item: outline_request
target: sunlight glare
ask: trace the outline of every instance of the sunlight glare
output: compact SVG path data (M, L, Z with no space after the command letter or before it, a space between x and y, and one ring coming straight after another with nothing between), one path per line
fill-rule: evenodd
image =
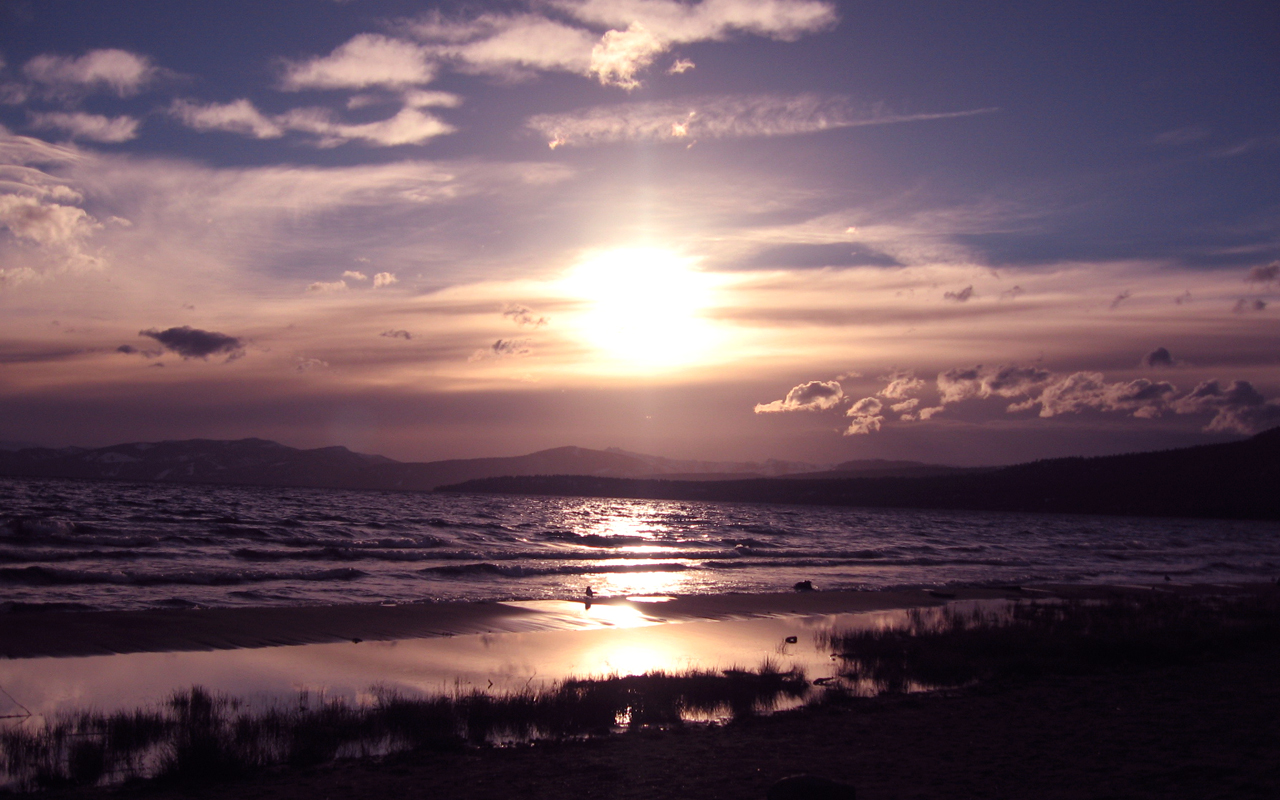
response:
M589 256L572 269L566 279L566 287L571 294L588 302L588 308L579 321L582 338L610 359L636 366L654 367L686 365L695 361L710 349L714 333L711 323L698 315L712 300L712 277L696 269L694 260L663 249L634 247L605 251Z

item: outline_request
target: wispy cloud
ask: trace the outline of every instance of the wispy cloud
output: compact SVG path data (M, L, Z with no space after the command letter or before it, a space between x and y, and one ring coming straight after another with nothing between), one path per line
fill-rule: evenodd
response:
M422 143L439 136L454 132L455 128L432 115L413 107L404 107L392 117L368 123L348 123L340 121L330 109L317 107L296 109L278 115L268 116L261 113L249 100L241 99L230 103L201 105L187 100L178 100L170 107L171 114L198 131L226 131L263 139L278 138L288 131L312 135L317 146L327 148L354 141L383 147Z
M282 88L293 91L307 89L362 89L375 86L392 87L405 87L429 83L435 76L435 66L429 59L428 51L418 44L377 34L364 33L356 36L333 51L328 55L291 63L287 67L282 79Z
M148 57L118 49L97 49L78 57L50 54L44 54L33 57L23 66L23 75L51 93L75 93L105 89L123 97L136 94L156 78L160 72Z
M860 107L845 97L810 94L791 96L770 94L709 97L680 101L629 103L587 108L565 114L548 114L533 116L526 125L555 146L588 146L630 141L656 141L687 142L690 138L707 139L795 135L842 128L955 118L990 113L997 109L988 108L951 112L900 114L878 106Z
M37 128L62 130L69 134L72 139L82 139L106 143L119 143L132 140L136 137L140 121L130 116L109 117L102 115L79 112L47 112L32 114L32 125Z

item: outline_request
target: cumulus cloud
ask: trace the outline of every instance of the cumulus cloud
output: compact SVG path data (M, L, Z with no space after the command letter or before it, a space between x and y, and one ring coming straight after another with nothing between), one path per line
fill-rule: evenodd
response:
M1088 410L1128 413L1138 418L1152 418L1160 416L1168 408L1177 391L1176 387L1167 382L1154 382L1142 379L1126 382L1108 382L1100 372L1077 372L1048 385L1035 397L1007 408L1011 412L1027 410L1040 405L1039 417L1047 418L1066 413L1078 414Z
M897 372L885 378L890 383L877 394L887 399L902 400L923 389L926 385L924 380L915 377L914 372L908 371Z
M952 369L938 375L937 386L943 406L973 398L982 399L993 397L1013 398L1023 396L1037 391L1054 378L1052 373L1041 368L1006 365L990 368L980 365L973 367Z
M845 397L839 381L832 381L810 381L799 385L791 389L784 399L756 405L754 409L755 414L800 411L825 410L833 408L840 404Z
M1268 401L1249 382L1237 380L1224 389L1217 380L1210 380L1200 384L1185 396L1175 401L1172 405L1174 411L1179 414L1214 413L1213 417L1204 430L1212 432L1251 434L1265 430L1280 421L1280 402L1274 400Z
M181 326L163 330L151 329L140 331L139 335L154 339L166 349L178 354L184 359L205 359L213 355L225 354L228 362L244 355L244 344L241 339L218 332L196 329L189 326Z
M453 127L432 115L413 107L403 107L391 118L363 123L347 123L339 120L331 109L317 107L293 109L278 115L266 116L247 100L242 99L231 103L200 105L184 100L175 101L170 110L173 115L194 129L202 131L222 130L263 139L281 137L288 130L315 136L315 144L325 149L353 141L360 141L377 146L393 146L422 143L439 136L454 132Z
M350 279L360 281L364 281L368 280L368 276L359 271L347 270L342 273L342 279Z
M844 436L859 435L866 435L880 430L885 418L880 413L883 408L883 403L875 397L868 397L855 402L846 412L846 416L851 419L850 425L844 432Z
M1249 283L1254 283L1265 284L1280 281L1280 260L1278 260L1266 265L1259 265L1252 267L1244 280Z
M676 59L667 70L668 74L682 74L687 71L694 69L696 65L693 61L686 59Z
M398 278L393 273L387 272L379 272L374 275L373 280L373 288L379 288L391 285L398 282Z
M72 139L83 139L106 143L121 143L136 138L139 120L129 116L110 117L80 112L49 112L32 114L32 123L34 127L45 129L59 129L67 132Z
M289 64L282 79L282 88L293 91L305 89L361 89L375 86L402 87L429 83L435 77L435 67L429 60L427 50L418 44L377 34L358 34L328 55Z
M35 56L24 65L23 72L28 79L58 93L78 92L101 89L107 89L122 97L136 94L157 76L158 70L149 58L119 49L97 49L78 57L46 54Z
M1267 302L1259 298L1240 298L1233 307L1233 312L1239 314L1264 311L1267 307Z
M508 304L504 309L502 313L503 317L509 319L518 325L523 326L531 326L536 328L548 323L549 319L544 316L534 316L535 312L531 309L525 306L517 304Z
M12 192L0 193L0 230L7 229L17 242L31 249L48 269L44 273L28 265L0 267L0 284L14 285L37 279L43 274L71 269L95 269L104 266L102 258L90 251L86 239L103 226L82 208L67 203L80 200L77 193L63 186L43 186L36 184L23 187L25 193Z
M387 338L399 338L407 341L413 338L411 333L406 330L395 329L382 332L379 336Z
M528 128L559 146L593 146L628 141L686 141L689 136L707 139L795 135L848 127L889 124L958 117L990 112L995 109L923 114L897 114L877 106L862 107L843 97L807 93L798 95L734 95L694 98L686 100L613 104L582 109L568 113L535 115L525 123Z
M640 87L640 81L635 77L639 71L647 68L668 46L638 22L633 22L624 30L609 30L592 49L589 71L604 85L612 85L629 90Z
M970 285L957 292L949 291L944 293L944 299L951 300L958 303L962 303L966 302L974 296L974 287Z
M1175 360L1168 349L1164 347L1158 347L1144 355L1140 362L1140 366L1151 368L1170 367L1176 366Z

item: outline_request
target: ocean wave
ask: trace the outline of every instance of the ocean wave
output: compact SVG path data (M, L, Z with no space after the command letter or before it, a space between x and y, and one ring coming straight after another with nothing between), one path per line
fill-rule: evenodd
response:
M307 581L312 582L356 580L369 574L353 568L291 572L204 571L197 570L176 572L84 571L38 566L0 569L0 585L31 586L111 585L132 586L186 585L203 586L224 586L277 581Z
M682 563L660 562L636 564L563 565L551 567L538 567L482 562L468 564L431 567L420 570L420 574L436 576L457 577L490 576L513 578L559 575L580 575L622 573L676 572L697 568Z

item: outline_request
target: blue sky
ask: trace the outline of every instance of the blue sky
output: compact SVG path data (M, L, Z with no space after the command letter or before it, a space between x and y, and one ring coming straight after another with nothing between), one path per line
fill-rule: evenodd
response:
M513 454L556 445L613 446L680 457L841 460L885 456L970 464L1187 444L1247 434L1280 422L1280 186L1280 13L1269 3L837 3L820 0L560 0L495 4L381 2L133 3L8 0L0 11L0 397L6 408L0 438L63 445L166 438L263 436L299 446L339 444L407 459Z

